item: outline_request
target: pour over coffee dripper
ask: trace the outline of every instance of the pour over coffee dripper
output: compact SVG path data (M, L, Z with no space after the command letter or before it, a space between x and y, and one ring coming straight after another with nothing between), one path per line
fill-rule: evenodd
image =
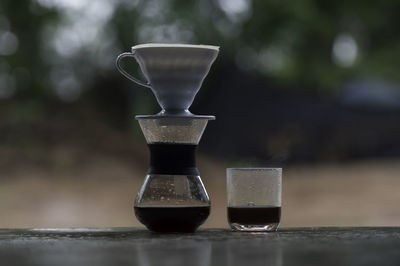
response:
M204 116L194 115L188 110L219 52L219 47L202 45L162 44L144 44L132 47L132 53L124 53L117 57L116 65L119 71L126 77L140 85L151 88L162 110L157 115L144 115L136 116L150 149L150 165L144 182L136 198L134 207L136 217L150 230L160 232L193 232L208 218L210 210L210 200L202 182L195 161L195 151L209 119L214 120L215 116ZM138 63L144 75L148 81L144 82L132 76L121 67L120 60L125 57L134 57Z
M132 52L119 55L116 62L117 69L126 77L139 85L147 87L151 89L162 109L159 115L192 115L188 110L201 86L204 79L208 73L212 64L218 55L219 47L214 46L202 45L166 44L143 44L132 47ZM120 62L123 57L131 57L135 58L148 82L144 82L132 76L121 67Z

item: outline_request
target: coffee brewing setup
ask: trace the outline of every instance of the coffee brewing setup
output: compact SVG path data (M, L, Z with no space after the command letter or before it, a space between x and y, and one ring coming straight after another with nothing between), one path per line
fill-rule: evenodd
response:
M199 171L196 166L195 151L209 120L214 120L215 116L194 115L188 110L194 99L219 52L219 47L203 45L165 44L143 44L132 47L131 52L120 54L116 61L117 68L125 77L142 86L150 88L154 94L162 110L157 115L139 115L135 117L138 121L150 150L150 166L147 172L144 182L137 195L134 205L135 214L139 221L152 231L159 232L193 232L208 218L210 211L210 202L209 197L200 177ZM144 82L132 76L121 67L121 60L126 57L134 57L148 82Z

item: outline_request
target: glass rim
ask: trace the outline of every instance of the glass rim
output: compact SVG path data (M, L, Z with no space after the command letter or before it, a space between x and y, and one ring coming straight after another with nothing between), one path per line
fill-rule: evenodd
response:
M228 170L230 171L234 170L235 171L273 171L275 170L282 171L282 168L276 167L265 168L265 167L247 167L243 168L226 168L227 172Z

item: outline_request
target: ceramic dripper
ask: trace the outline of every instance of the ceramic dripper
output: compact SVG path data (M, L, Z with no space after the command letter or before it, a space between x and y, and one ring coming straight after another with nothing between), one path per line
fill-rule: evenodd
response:
M188 111L194 99L219 52L219 47L215 46L201 45L167 44L143 44L141 45L133 46L130 53L124 53L118 56L116 63L117 68L124 76L138 84L147 87L151 89L162 109L159 115L193 115ZM135 58L148 82L144 82L134 77L125 71L120 64L121 59L127 57L131 57Z

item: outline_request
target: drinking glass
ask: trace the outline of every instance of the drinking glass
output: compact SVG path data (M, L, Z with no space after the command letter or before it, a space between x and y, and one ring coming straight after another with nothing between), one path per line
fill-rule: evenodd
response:
M227 168L227 189L228 211L228 219L230 227L234 230L239 231L276 231L280 223L281 211L282 168Z

